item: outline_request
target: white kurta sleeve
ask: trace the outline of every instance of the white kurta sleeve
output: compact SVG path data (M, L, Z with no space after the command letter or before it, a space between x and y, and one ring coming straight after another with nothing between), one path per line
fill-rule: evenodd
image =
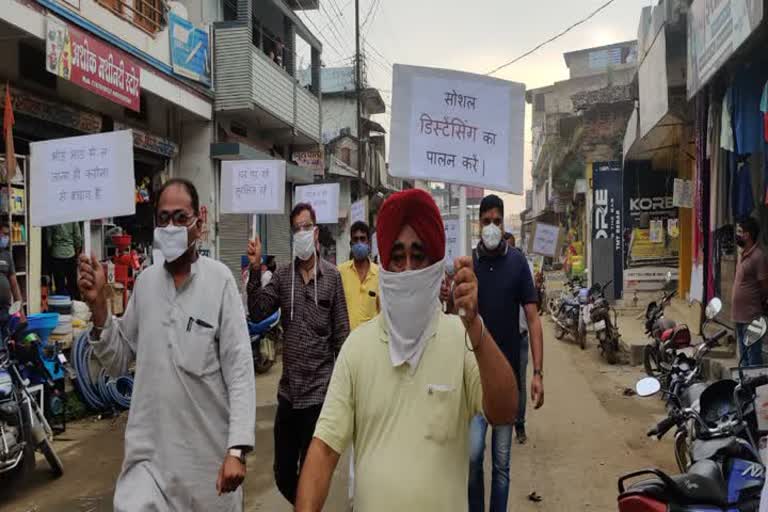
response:
M255 423L256 405L255 380L252 354L244 310L234 280L231 276L225 282L220 313L219 354L223 377L228 390L230 416L227 447L253 447L255 440Z
M112 377L116 378L127 374L130 365L135 361L136 355L138 335L138 325L137 296L140 288L138 279L122 318L109 316L99 339L90 341L97 359Z

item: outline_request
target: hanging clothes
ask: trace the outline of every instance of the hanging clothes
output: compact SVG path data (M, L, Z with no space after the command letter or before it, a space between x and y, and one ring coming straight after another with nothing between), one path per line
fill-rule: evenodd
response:
M734 196L734 217L738 220L749 216L754 208L751 169L748 158L736 163L735 195Z
M757 153L762 152L764 136L764 123L763 118L760 114L760 104L764 89L766 70L761 66L754 64L743 66L741 70L735 74L732 86L733 92L733 120L736 145L736 152L741 155Z
M763 130L764 138L765 142L768 143L768 82L766 82L764 86L760 104L760 110L763 115L763 120L764 126Z
M722 102L721 121L720 148L733 152L735 151L735 142L734 137L732 116L733 100L733 89L729 87L726 91Z

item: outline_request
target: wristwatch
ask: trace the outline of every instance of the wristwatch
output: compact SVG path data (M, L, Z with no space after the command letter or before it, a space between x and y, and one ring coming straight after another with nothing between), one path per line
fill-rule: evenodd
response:
M539 376L543 378L543 371L540 369L534 369L533 371L533 375L535 376Z
M237 458L244 465L246 465L246 459L244 450L243 450L239 448L230 448L227 453L230 456Z

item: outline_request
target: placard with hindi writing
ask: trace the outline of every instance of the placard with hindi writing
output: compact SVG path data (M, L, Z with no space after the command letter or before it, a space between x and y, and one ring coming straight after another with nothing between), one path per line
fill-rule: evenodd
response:
M235 161L223 161L221 165L221 212L227 214L245 213L250 214L280 214L285 213L286 162L281 160L237 160Z
M300 203L308 203L315 209L317 224L338 224L339 212L340 183L327 183L313 185L299 186L295 187L294 201L294 205Z
M523 84L457 71L400 65L394 65L391 135L390 175L399 177L431 180L468 185L523 195L523 147L525 108L525 88Z
M30 143L30 213L32 225L39 227L72 222L123 216L135 214L135 187L132 130L119 131Z

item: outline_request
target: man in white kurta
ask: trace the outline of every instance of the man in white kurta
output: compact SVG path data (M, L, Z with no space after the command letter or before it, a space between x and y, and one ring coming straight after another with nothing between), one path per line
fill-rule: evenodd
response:
M155 264L139 275L123 318L108 317L100 335L92 335L91 343L98 358L112 375L124 375L135 361L134 387L125 438L125 457L114 498L114 508L116 512L181 511L241 511L243 499L240 481L223 488L222 475L227 464L239 465L238 459L227 461L231 449L250 451L255 443L255 385L252 358L244 311L232 273L222 263L195 254L188 275L183 282L175 282L167 264ZM102 288L103 278L99 269L92 271L81 259L81 274L86 273L87 287ZM243 464L240 476L245 477Z

